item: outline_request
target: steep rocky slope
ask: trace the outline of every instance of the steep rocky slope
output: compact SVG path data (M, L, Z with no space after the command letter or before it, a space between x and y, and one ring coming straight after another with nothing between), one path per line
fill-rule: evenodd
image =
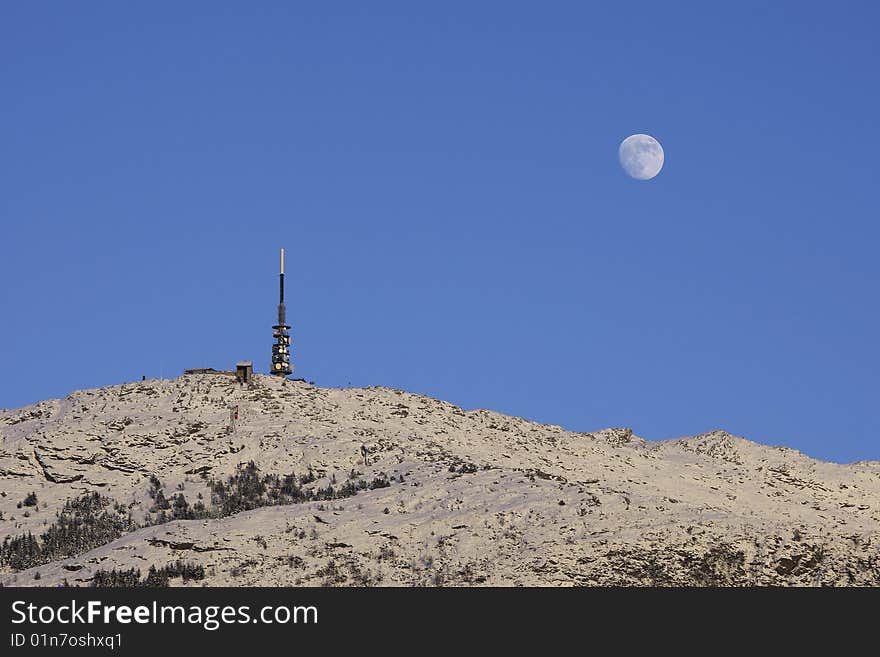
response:
M816 461L790 449L764 446L719 431L674 441L648 442L621 428L582 434L482 410L466 411L444 402L392 389L329 389L260 375L247 387L226 374L201 374L73 392L68 398L0 412L0 539L8 539L0 580L3 585L89 585L98 571L159 568L181 560L200 571L187 585L880 585L880 462L840 465ZM103 533L82 531L82 518L64 503L97 491L112 541L101 545ZM29 532L36 551L20 559ZM47 531L60 548L48 552Z

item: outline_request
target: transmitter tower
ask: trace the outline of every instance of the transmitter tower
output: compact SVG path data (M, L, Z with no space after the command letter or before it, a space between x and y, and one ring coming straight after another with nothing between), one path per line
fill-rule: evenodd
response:
M280 254L280 288L277 324L273 326L273 333L274 343L272 347L272 355L270 373L274 375L285 377L293 373L293 367L290 361L290 352L291 338L289 332L290 326L286 324L286 309L284 299L284 249L282 248Z

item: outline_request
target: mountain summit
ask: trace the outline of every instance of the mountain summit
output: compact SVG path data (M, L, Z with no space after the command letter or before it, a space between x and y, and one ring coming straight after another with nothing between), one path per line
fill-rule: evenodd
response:
M817 461L791 449L765 446L720 431L669 441L646 441L622 427L581 434L484 410L467 411L436 399L387 388L331 389L261 374L245 385L226 373L203 373L74 392L66 398L0 412L0 577L2 585L227 585L268 586L359 585L880 585L880 461L841 465Z

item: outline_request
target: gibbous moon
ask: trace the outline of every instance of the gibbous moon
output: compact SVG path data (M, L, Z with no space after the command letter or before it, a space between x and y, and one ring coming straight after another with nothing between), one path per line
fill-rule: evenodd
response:
M664 150L658 141L650 135L642 134L634 134L623 140L620 145L618 154L620 163L625 172L634 179L645 180L654 178L662 169L664 162Z

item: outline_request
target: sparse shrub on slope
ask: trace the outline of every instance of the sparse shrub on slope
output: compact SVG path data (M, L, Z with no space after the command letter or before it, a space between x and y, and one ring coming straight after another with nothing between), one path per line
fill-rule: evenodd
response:
M114 587L132 587L137 586L140 582L140 569L132 568L127 570L115 570L107 571L102 569L95 572L91 585L93 587L107 588Z
M258 466L252 461L247 464L238 466L235 473L224 482L213 481L209 484L212 492L212 502L217 508L220 516L226 516L243 511L265 506L269 504L266 498L267 481L271 476L260 477Z
M238 466L235 473L224 481L211 481L212 502L217 516L227 516L232 514L265 506L293 504L315 501L325 501L350 497L363 490L372 490L390 486L390 481L385 475L377 476L369 483L362 479L356 482L350 479L337 488L330 484L324 487L306 487L317 480L311 469L305 474L298 477L293 473L280 477L276 475L260 475L258 466L252 461L246 464Z
M7 537L0 548L0 565L7 565L16 571L83 553L112 541L126 533L137 528L126 509L118 504L111 505L111 500L96 493L88 493L78 498L67 501L54 522L42 535L39 541L30 533L14 537Z
M207 508L200 500L191 506L181 492L166 499L161 481L155 476L151 476L149 494L154 503L150 510L159 514L154 518L147 517L146 525L155 525L177 520L223 517L260 507L339 499L353 496L361 491L389 487L391 481L384 475L374 477L372 481L350 479L337 488L332 485L307 487L318 479L312 470L298 477L292 473L287 475L261 474L258 466L252 461L238 466L234 474L223 481L209 481L213 507ZM76 499L67 501L55 521L38 539L30 533L6 538L0 547L0 566L7 566L14 570L22 570L53 561L78 555L110 542L129 532L139 528L123 506L97 493L88 493ZM159 586L164 575L158 571L145 579ZM117 573L116 577L126 581L128 576Z
M180 577L184 582L204 579L205 575L204 567L190 562L176 561L159 568L151 566L146 577L141 580L141 570L134 568L123 570L114 569L107 571L102 569L95 572L90 586L95 588L124 587L122 588L143 587L153 588L169 586L169 579Z
M41 549L38 539L29 533L13 537L6 536L0 550L0 565L5 565L15 570L23 570L45 562L41 560Z
M56 521L42 534L42 550L45 558L50 561L79 554L110 542L137 528L126 508L105 497L93 492L66 502Z

